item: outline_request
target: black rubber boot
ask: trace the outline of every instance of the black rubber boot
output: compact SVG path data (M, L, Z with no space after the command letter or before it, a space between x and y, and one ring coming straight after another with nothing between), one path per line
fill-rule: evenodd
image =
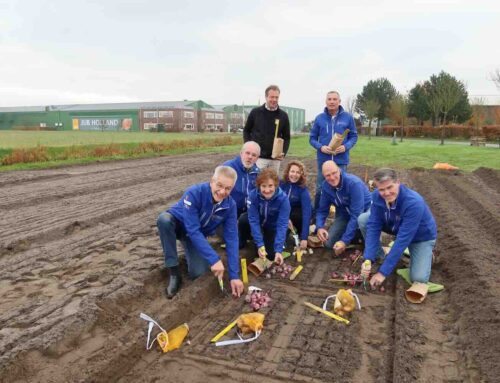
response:
M181 278L180 271L178 266L174 266L169 268L170 275L169 279L169 283L166 289L165 290L166 295L168 299L171 299L176 295L180 288L182 280Z

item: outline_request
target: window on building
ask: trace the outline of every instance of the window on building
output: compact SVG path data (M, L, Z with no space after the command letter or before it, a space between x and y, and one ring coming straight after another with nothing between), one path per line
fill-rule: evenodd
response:
M165 123L164 125L165 131L169 131L173 130L173 123Z
M47 125L46 123L40 123L40 127L44 128L48 126Z
M214 129L214 125L212 124L205 124L205 130L213 131Z
M216 113L215 115L215 119L219 119L219 120L224 118L224 115L221 113Z
M184 118L194 118L194 112L190 111L184 111Z
M215 126L215 130L219 132L222 132L223 128L224 127L220 124L216 124Z
M158 116L158 112L156 111L144 111L143 113L143 117L146 118L157 118Z
M194 124L184 124L184 130L194 130ZM190 113L192 113L191 111Z
M144 123L144 130L153 130L157 128L157 124L155 123Z
M234 119L242 119L243 117L242 113L233 113L235 112L231 113L231 118Z
M205 118L208 119L214 119L214 113L205 113Z
M159 111L159 117L162 118L172 118L173 116L173 111Z

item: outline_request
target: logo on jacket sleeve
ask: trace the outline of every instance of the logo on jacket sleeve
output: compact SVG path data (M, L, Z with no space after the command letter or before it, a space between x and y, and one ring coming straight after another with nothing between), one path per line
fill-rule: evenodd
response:
M192 204L188 199L188 196L186 196L183 201L184 205L185 208L189 209Z

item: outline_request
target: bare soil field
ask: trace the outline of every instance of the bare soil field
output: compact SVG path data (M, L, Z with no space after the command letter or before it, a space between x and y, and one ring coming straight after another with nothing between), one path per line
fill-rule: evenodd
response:
M361 300L362 310L353 312L349 326L333 320L304 306L303 300L319 305L339 287L328 281L331 272L352 270L350 259L333 257L324 250L318 250L303 259L304 269L295 281L251 277L249 282L271 292L272 306L261 311L266 315L264 331L258 340L244 345L216 347L209 340L249 307L243 300L222 296L215 278L209 274L193 282L185 278L181 292L171 302L164 297L164 288L167 281L156 224L157 215L180 197L186 187L209 179L215 166L230 157L226 155L188 155L103 163L47 170L0 173L0 382L234 382L498 382L500 374L500 285L498 276L500 239L500 171L482 168L472 173L428 171L419 169L401 171L402 180L425 197L438 222L438 257L430 279L446 286L444 291L430 295L422 305L411 305L404 300L405 281L395 275L387 279L385 293L355 289ZM169 330L186 321L190 326L189 343L170 353L162 354L157 347L146 352L147 323L139 318L139 312L147 313ZM349 171L362 177L374 170L352 164ZM248 250L240 254L251 261L253 254ZM314 161L307 161L311 174L315 171Z

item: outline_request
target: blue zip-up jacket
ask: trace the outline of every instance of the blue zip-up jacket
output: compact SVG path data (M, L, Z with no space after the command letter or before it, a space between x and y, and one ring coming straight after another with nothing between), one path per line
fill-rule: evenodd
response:
M349 164L349 151L357 142L358 136L355 123L351 114L345 111L340 105L336 116L332 116L328 113L328 109L325 107L324 112L317 116L310 132L309 142L317 151L317 155L318 169L320 170L323 163L328 160L333 160L336 164L343 165ZM328 146L334 133L342 134L348 128L350 131L343 143L345 147L346 151L343 153L335 155L329 155L320 151L321 147L326 145Z
M236 203L238 211L238 216L247 210L246 202L251 191L255 189L255 181L260 169L254 164L250 169L246 169L243 164L239 155L233 159L226 161L223 165L233 168L237 173L237 179L234 187L231 193L231 196Z
M253 190L250 194L248 201L248 217L251 229L252 236L258 248L264 245L262 229L268 229L276 231L274 246L274 252L282 253L285 242L291 207L287 195L278 187L275 193L271 199L267 200L263 197L257 189Z
M296 183L280 181L280 187L287 196L288 196L291 208L296 207L301 207L302 211L302 227L297 229L298 232L300 229L300 236L299 236L301 240L307 240L309 233L309 226L311 218L312 212L312 206L310 194L307 186L300 186Z
M237 222L237 211L235 202L230 195L219 203L214 203L209 183L196 184L188 188L181 199L168 210L184 227L187 234L198 252L208 261L211 266L221 259L207 241L206 236L213 235L216 229L219 225L223 225L223 236L226 246L229 274L230 279L239 279L239 256Z
M316 216L316 224L317 228L323 228L331 206L332 204L336 207L335 216L341 216L349 220L344 233L340 239L347 245L354 239L358 225L358 218L361 213L368 211L371 205L371 196L368 188L360 178L352 174L349 174L339 169L341 173L338 187L333 187L327 181L323 181L320 201Z
M428 206L422 197L415 191L401 184L397 198L394 204L389 207L376 189L372 194L372 198L373 202L367 224L366 243L364 257L372 261L376 260L376 253L380 246L380 237L381 231L396 235L396 238L392 247L378 271L387 276L391 274L396 266L403 252L411 243L437 239L437 228L435 220Z

